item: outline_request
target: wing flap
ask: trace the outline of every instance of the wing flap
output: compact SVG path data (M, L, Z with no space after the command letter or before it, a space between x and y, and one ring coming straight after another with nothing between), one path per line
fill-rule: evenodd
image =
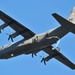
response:
M48 47L42 50L51 56L53 56L53 57L61 62L67 66L72 69L75 69L75 64L74 64L62 54L51 46ZM52 51L52 49L53 49L53 50Z

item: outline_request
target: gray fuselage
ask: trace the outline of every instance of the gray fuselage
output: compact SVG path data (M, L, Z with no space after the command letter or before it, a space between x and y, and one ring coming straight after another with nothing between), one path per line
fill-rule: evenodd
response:
M24 39L20 41L11 43L11 44L6 45L1 47L0 50L0 57L1 59L5 59L19 55L24 54L36 53L43 49L43 48L47 48L46 47L51 45L55 43L61 38L69 32L69 31L64 28L65 27L59 26L61 27L56 28L42 34L35 35L35 36L27 40Z

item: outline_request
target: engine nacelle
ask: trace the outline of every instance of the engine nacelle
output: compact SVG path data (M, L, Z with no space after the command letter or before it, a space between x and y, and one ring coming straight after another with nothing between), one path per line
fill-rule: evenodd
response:
M6 34L9 35L8 40L10 40L10 38L13 43L14 40L12 39L19 35L20 34L16 32L12 34Z
M51 58L52 60L53 56L49 56L51 55L48 56L44 58L42 58L41 63L44 62L45 66L47 61L48 62Z
M14 38L18 36L20 34L16 32L10 35L12 36L10 37Z
M45 61L49 62L48 61L53 58L53 56L49 56L51 55L47 56L45 59L44 57Z
M1 25L0 28L1 29L3 29L9 25L6 23L5 23Z

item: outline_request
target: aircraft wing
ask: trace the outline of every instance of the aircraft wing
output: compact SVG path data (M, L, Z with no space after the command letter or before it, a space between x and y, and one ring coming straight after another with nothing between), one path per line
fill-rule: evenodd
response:
M51 56L58 60L67 66L72 69L75 69L75 65L68 59L58 51L54 48L51 46L48 47L42 50Z
M34 36L36 34L34 33L30 30L21 24L10 17L1 11L0 12L0 19L5 22L5 25L6 23L8 27L9 26L13 29L19 34L21 35L26 39L28 39Z

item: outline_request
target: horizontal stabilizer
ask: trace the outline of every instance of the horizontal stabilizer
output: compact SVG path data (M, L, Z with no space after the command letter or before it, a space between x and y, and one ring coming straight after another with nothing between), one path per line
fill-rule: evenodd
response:
M53 14L52 14L55 19L61 24L61 26L65 27L66 29L73 33L75 33L75 24L74 24L71 22L67 20L59 15L55 13Z

